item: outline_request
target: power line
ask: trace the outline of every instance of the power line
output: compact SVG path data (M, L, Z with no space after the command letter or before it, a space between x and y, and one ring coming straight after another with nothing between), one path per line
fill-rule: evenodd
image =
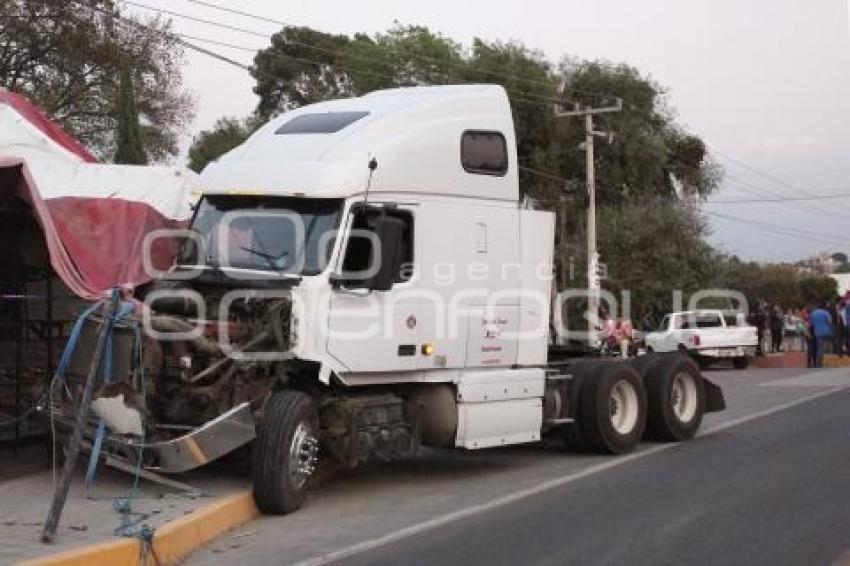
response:
M714 205L750 204L765 203L777 203L803 201L820 200L826 200L846 198L850 198L850 193L842 193L838 194L816 195L801 197L783 197L756 199L743 199L723 201L714 201L708 202L705 204Z
M560 182L566 184L572 182L570 180L555 174L551 172L533 168L527 166L519 165L518 168L520 170L536 176L557 182Z
M711 201L704 202L707 205L723 205L746 204L771 203L797 202L815 200L828 200L846 198L850 198L850 193L838 193L836 194L814 194L811 196L798 197L792 196L783 196L760 198ZM523 165L519 165L519 169L533 175L553 181L568 184L576 181L568 179L550 171L540 169L536 169ZM761 192L752 192L752 194L763 194L770 195L775 193L767 191Z
M203 6L217 10L249 18L267 23L271 23L280 26L285 26L290 25L285 22L268 17L255 14L227 7L203 1L204 0L184 0L190 3Z
M713 152L733 164L772 182L793 190L794 191L810 197L817 196L807 190L789 183L775 176L760 170L746 163L723 152L708 142L704 142ZM845 216L832 209L827 209L810 206L804 206L806 203L795 205L794 209L800 212L800 210L821 216L825 215L843 218ZM760 196L765 196L777 198L784 198L789 195L773 190L764 188L747 181L739 179L739 182L761 192ZM815 201L812 205L822 204Z
M794 239L810 241L838 246L846 246L848 242L824 238L822 234L799 228L789 228L761 222L754 220L706 210L705 213L721 219L745 224L751 228L769 233ZM519 169L542 178L567 184L570 180L547 171L520 165ZM749 201L729 201L706 204L734 204L752 202L764 202L755 200ZM550 204L560 202L555 200L535 198L536 201ZM850 197L850 193L843 195L825 195L831 197Z
M123 24L154 33L163 37L176 40L181 45L189 49L208 56L247 71L251 70L250 65L245 64L213 51L196 45L185 40L178 34L156 28L128 18L123 17L107 9L77 0L76 3L84 8L107 16ZM205 41L214 41L212 40L202 40Z
M248 52L257 52L253 48L190 35L164 31L115 14L98 7L80 3L83 7L109 15L125 24L144 29L169 37L174 37L185 47L247 71L252 71L251 66L202 47L189 43L186 39L199 41ZM126 3L177 17L186 17L195 21L228 29L247 32L268 39L268 36L222 23L150 7L128 0ZM841 198L849 195L813 195L808 192L809 198L779 196L772 198L743 200L739 201L719 201L711 204L742 204L748 202L783 202L808 200L812 198ZM781 227L762 224L749 220L709 212L709 214L730 220L744 222L751 226L757 226L788 237L802 237L798 235L786 233ZM567 183L569 180L545 171L519 166L523 171L554 181ZM298 60L314 64L322 64L315 60L283 54L273 54L287 59ZM717 153L747 169L757 172L755 169L715 149ZM844 245L832 240L828 240L818 237L803 237L805 239L833 244ZM774 191L746 183L760 192L761 194L776 195ZM793 186L767 174L759 172L765 177L793 188ZM387 75L366 72L365 74L387 78L393 78ZM523 102L533 103L536 101L514 97L514 99ZM205 5L210 4L199 0L186 0ZM272 74L262 73L276 80Z
M744 221L751 225L765 227L769 229L781 230L795 234L807 234L814 238L820 238L818 239L833 237L838 239L832 241L834 244L844 236L835 236L825 235L819 231L811 230L795 225L791 227L785 225L781 226L764 222L753 218L754 217L747 217ZM729 215L729 214L710 211L705 211L706 213L718 216L727 216L725 217L740 219L739 217Z
M153 7L129 0L125 0L126 4L135 6L163 14L176 17L183 17L190 20L234 31L240 31L268 39L271 36L255 33L254 31L179 13L172 11ZM543 97L523 91L519 91L507 87L503 87L511 96L511 100L516 103L537 104L549 108L555 103L560 103L560 99ZM290 55L283 53L271 52L270 56L274 58L283 58L300 61L317 65L325 65L326 63L312 59ZM261 50L213 40L198 38L196 40L219 44L225 47L247 51L257 52ZM362 70L358 73L368 76L382 78L395 82L397 78L390 74ZM337 51L294 41L288 43L335 55ZM352 59L356 60L371 61L372 59L365 57L353 56ZM350 72L351 70L336 63L335 67L343 71ZM279 78L264 72L264 74L278 81ZM128 19L115 15L116 19L126 21ZM459 81L468 85L471 81ZM134 21L136 25L142 26L144 25ZM241 69L246 65L239 63ZM172 31L172 35L181 35Z
M177 37L194 41L198 41L210 44L246 52L251 52L256 53L258 50L249 47L207 38L181 33L172 33Z
M809 206L808 203L799 201L795 206L782 201L790 196L786 193L780 192L776 190L755 184L733 174L728 171L724 171L724 182L735 188L759 198L754 200L766 200L775 199L788 208L797 212L803 212L813 214L820 217L827 216L832 216L838 218L843 218L843 215L833 210L825 210ZM800 199L804 201L809 199Z
M724 183L744 192L759 197L755 199L750 199L754 202L763 202L774 201L788 207L796 212L804 212L822 217L827 216L844 219L844 215L832 209L825 209L812 206L820 203L814 202L810 204L805 201L814 200L810 198L801 198L789 201L797 203L793 206L784 202L790 200L793 195L755 184L750 180L736 175L725 169L723 179ZM722 152L705 141L705 146L711 149L711 153L716 154L732 163L753 171L755 169L734 158ZM796 192L802 192L810 197L818 195L794 187L774 177L769 177L770 179L795 189ZM744 199L740 199L743 204Z
M807 190L789 183L780 178L755 168L738 159L735 158L721 151L716 147L706 142L704 142L706 146L710 147L713 151L715 153L733 163L755 174L781 185L804 194L810 194Z
M212 26L227 30L234 31L266 39L271 39L271 34L264 33L249 29L199 17L163 8L159 8L130 0L123 0L124 4L155 12L162 14ZM315 46L310 46L319 51L332 52L334 51ZM294 44L306 46L307 45L300 44L293 42Z
M847 246L850 241L842 241L829 239L818 236L806 235L810 232L797 228L792 229L742 218L735 216L710 211L706 211L707 214L721 219L745 224L749 227L776 235L784 236L792 239L805 240L833 245L843 247ZM798 233L803 231L803 234Z
M132 0L123 0L125 4L171 16L199 23L267 39L271 38L270 34L210 19L203 18L172 10L155 7ZM547 87L553 87L553 84L542 81L500 73L483 69L475 69L430 57L393 49L392 51L413 60L419 60L442 65L451 69L487 75L508 80ZM221 6L199 0L185 0L192 3L282 26L287 26L285 22L250 13ZM335 56L339 55L339 51L288 39L287 43ZM539 96L529 92L517 91L504 87L510 92L517 92L525 97L527 103L529 98L544 101L550 104L564 102L558 98ZM612 95L605 93L565 87L567 91L578 94L584 94L597 97L616 98ZM369 61L374 60L367 57L350 55L350 59ZM380 75L373 73L373 75L393 79L391 75ZM238 48L232 45L228 47Z
M248 51L250 48L203 38L199 38L159 29L125 17L100 7L87 4L77 0L78 4L87 9L107 15L115 21L140 29L150 31L167 38L176 39L178 43L191 50L211 57L246 71L269 78L275 82L281 79L273 74L264 72L259 69L248 64L237 61L214 51L196 45L183 38L191 38L198 41L203 41L220 45L226 47ZM272 58L282 58L300 61L316 65L325 65L321 62L306 58L289 55L282 53L271 53ZM514 95L509 98L513 102L542 105L550 109L552 99L547 99L546 103L539 101ZM361 71L363 75L390 79L394 81L395 77L389 75L365 71ZM509 94L518 92L505 88ZM341 66L336 66L341 70L345 71L349 70Z
M284 27L293 25L292 24L270 17L231 8L203 0L184 0L185 2L210 8L224 12ZM525 82L526 84L550 87L551 85L543 81L512 75L507 75L493 71L483 70L474 70L474 72L521 82ZM574 88L568 86L564 89L574 93L604 98L616 98L613 94ZM404 51L393 49L393 52L415 59L419 59L427 62L445 64L445 62L435 58L422 55L411 54Z
M779 204L795 212L801 212L816 216L821 218L825 217L844 218L843 214L831 208L822 208L815 206L818 202L806 202L812 199L805 196L802 200L786 202L785 199L798 197L784 192L751 183L727 172L729 179L727 182L732 187L754 196L758 199L775 199L779 200Z

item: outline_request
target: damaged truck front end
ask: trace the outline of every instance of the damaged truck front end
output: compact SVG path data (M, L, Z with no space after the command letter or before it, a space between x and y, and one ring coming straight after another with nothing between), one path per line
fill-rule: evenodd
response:
M315 375L317 364L293 355L293 296L303 279L320 273L331 249L341 210L341 200L242 196L208 196L201 200L176 265L124 305L133 312L115 323L107 360L101 363L101 381L91 402L92 413L83 436L90 448L98 444L111 458L142 465L149 472L178 473L194 469L249 444L256 437L255 426L271 393L308 373ZM59 432L67 433L73 425L84 381L94 361L93 354L104 314L95 314L85 320L61 388L54 387L51 415ZM96 444L97 430L102 421L106 434Z

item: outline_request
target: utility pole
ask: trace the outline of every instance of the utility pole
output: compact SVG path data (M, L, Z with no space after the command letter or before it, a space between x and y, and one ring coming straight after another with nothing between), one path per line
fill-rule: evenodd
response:
M589 106L581 108L577 103L573 111L564 111L556 105L555 110L555 117L560 118L578 116L583 116L585 120L585 140L584 147L586 154L587 223L587 266L588 288L588 334L590 346L595 347L598 341L600 325L599 316L600 291L599 256L597 249L596 224L596 198L595 175L594 142L596 137L605 137L611 142L612 134L594 130L594 115L606 113L618 112L622 111L622 99L616 98L616 105L594 108Z

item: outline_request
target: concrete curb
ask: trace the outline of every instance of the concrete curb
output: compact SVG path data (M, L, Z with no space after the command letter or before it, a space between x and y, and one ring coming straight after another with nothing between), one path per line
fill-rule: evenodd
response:
M153 541L153 545L159 561L164 564L173 563L224 533L260 515L249 490L219 499L185 516L162 525L156 529ZM142 561L140 540L131 538L123 538L115 540L72 549L43 557L22 562L18 566L58 566L139 565L144 566L157 563L152 554Z

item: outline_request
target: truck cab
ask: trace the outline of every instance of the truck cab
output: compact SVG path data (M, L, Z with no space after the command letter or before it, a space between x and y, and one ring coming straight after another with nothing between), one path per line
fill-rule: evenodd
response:
M722 396L685 356L647 356L639 365L607 359L555 359L549 350L553 273L554 214L520 205L515 134L509 101L505 90L494 84L396 89L307 106L280 115L201 173L201 194L177 263L148 289L145 298L144 376L148 380L146 421L163 435L147 451L150 466L164 472L186 471L253 441L254 499L263 511L283 514L299 507L318 463L327 458L352 466L371 459L387 460L416 453L420 446L471 449L535 442L553 434L572 445L615 454L633 449L649 426L660 439L685 440L695 435L705 411L722 409ZM685 392L672 401L674 388Z

